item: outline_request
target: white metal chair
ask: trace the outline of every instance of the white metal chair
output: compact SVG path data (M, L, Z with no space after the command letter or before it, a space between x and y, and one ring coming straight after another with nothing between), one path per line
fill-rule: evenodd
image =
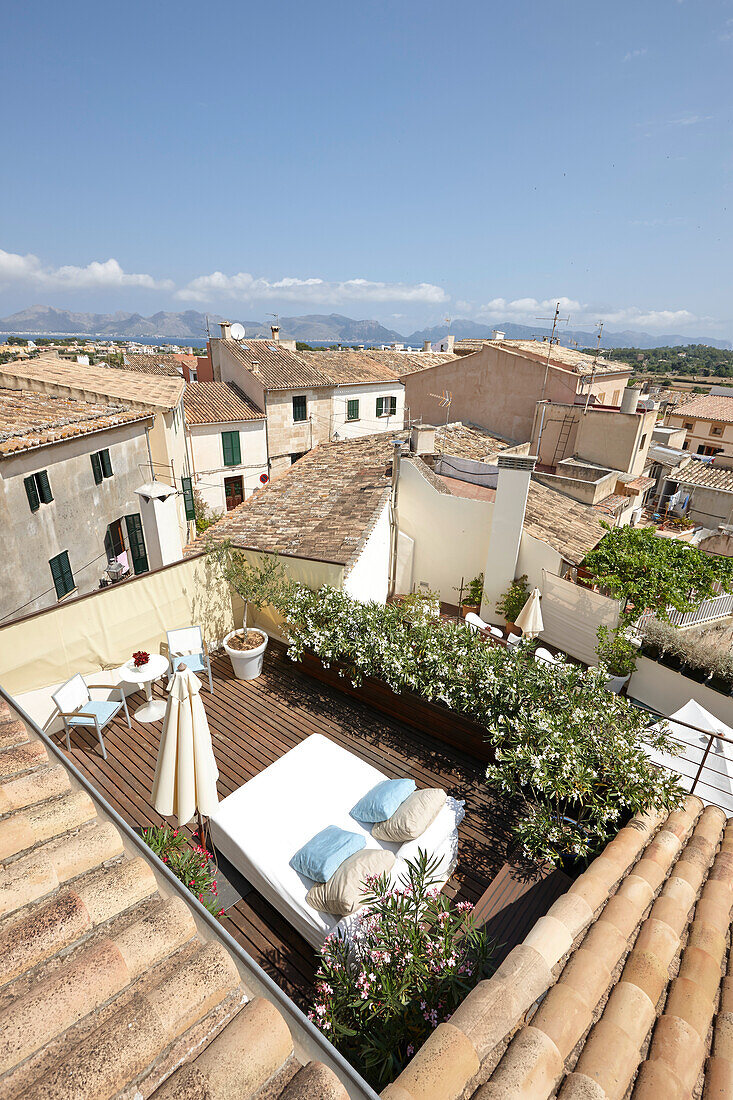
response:
M170 675L172 676L179 664L183 663L194 673L207 672L210 691L213 695L213 682L210 659L200 626L185 627L167 632L167 638L170 666Z
M472 629L479 632L487 633L496 638L502 638L503 634L500 629L485 622L480 616L473 612L469 612L465 617L465 623Z
M119 684L96 684L88 685L81 674L76 674L53 694L52 698L63 720L66 737L67 751L71 750L70 737L71 727L93 727L96 731L104 759L108 759L102 735L102 731L120 710L124 710L128 726L132 728L123 686ZM91 690L118 691L120 698L95 701L91 698Z
M544 662L553 664L560 663L562 659L558 656L554 655L548 650L545 648L540 646L535 650L534 655L535 659L543 660Z
M507 637L506 641L509 647L514 647L518 646L521 640L521 636L517 634L510 633Z

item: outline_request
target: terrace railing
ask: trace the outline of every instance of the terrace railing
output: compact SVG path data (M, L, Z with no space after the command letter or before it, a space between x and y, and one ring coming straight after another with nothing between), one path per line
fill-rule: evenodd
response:
M733 593L725 593L704 601L695 609L689 612L681 612L673 611L669 613L669 620L674 626L685 627L717 620L733 614ZM638 633L642 634L646 625L654 615L653 611L647 610L640 616L637 626Z

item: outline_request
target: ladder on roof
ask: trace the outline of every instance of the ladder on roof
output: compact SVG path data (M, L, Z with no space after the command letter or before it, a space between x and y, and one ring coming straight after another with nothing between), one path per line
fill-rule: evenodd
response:
M552 465L555 466L558 460L558 454L562 460L565 456L564 451L570 436L575 419L574 414L566 413L563 417L560 427L553 457Z

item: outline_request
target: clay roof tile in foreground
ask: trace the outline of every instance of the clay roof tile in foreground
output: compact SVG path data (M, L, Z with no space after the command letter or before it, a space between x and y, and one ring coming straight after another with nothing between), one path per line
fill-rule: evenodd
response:
M628 823L504 961L492 977L472 990L450 1019L431 1035L397 1080L383 1091L383 1100L473 1099L481 1100L607 1100L670 1100L732 1096L733 1080L733 959L728 956L733 898L733 824L720 809L689 795L682 808L668 815L642 815Z
M89 402L25 390L0 389L0 456L10 455L145 419L139 407L132 411L128 404L99 401Z
M235 958L204 924L197 925L191 905L155 873L152 857L143 857L112 821L101 816L93 800L0 697L0 1095L9 1100L108 1100L120 1096L171 1100L192 1097L214 1100L310 1097L314 1100L347 1100L346 1091L330 1068L320 1063L300 1064L286 1020L273 1002L248 994Z

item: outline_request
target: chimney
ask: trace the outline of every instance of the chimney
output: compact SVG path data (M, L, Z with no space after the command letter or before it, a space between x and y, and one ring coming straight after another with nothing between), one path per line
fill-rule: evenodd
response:
M505 332L500 330L494 329L492 333L492 341L501 341L505 339Z
M515 579L531 476L537 460L536 456L500 455L498 457L498 479L493 509L485 574L484 594L481 609L481 617L498 623L501 617L496 608L497 601Z
M231 322L225 321L220 322L221 334L221 338L225 340L231 339Z
M431 352L432 348L431 341L426 339L423 343L423 352L426 353Z
M641 392L639 388L626 387L622 392L620 411L623 413L636 413Z
M162 482L154 481L140 486L135 492L140 501L140 511L149 566L153 570L180 560L182 556L182 544L175 488Z
M442 342L444 346L446 352L452 353L454 349L455 339L455 335L449 333Z
M426 424L415 425L411 428L410 443L410 452L417 454L433 454L435 451L435 441L436 427Z
M280 335L280 326L277 324L272 324L271 327L272 339L274 343L279 343Z

